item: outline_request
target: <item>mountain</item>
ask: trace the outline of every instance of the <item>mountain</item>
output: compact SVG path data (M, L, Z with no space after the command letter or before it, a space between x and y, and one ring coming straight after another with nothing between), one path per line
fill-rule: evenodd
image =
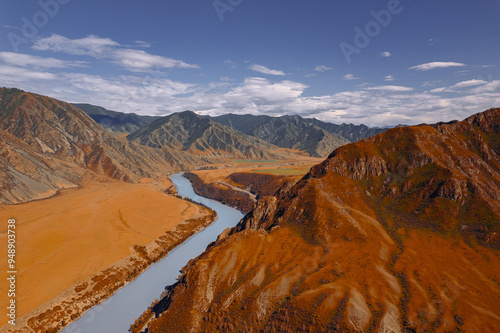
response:
M365 125L361 124L362 125L346 124L344 123L340 125L321 121L317 119L313 118L305 119L314 125L335 134L340 135L348 140L353 143L358 141L381 133L387 130L388 128L369 127ZM406 125L399 125L395 127L402 127Z
M73 105L44 96L28 93L18 89L0 88L0 185L2 189L0 193L0 203L9 204L44 198L55 194L57 190L78 186L88 172L128 182L136 182L143 177L152 177L177 170L190 168L200 161L192 156L166 148L162 150L149 148L121 139L105 130L85 113Z
M343 124L339 125L323 122L313 118L305 119L299 116L287 116L277 117L229 114L224 116L207 117L214 121L233 128L243 133L260 139L279 147L304 151L313 157L325 157L332 151L338 147L348 143L357 141L382 132L386 129L370 128L364 125ZM143 116L107 110L101 107L88 104L74 104L92 117L98 123L109 130L126 133L132 133L160 118L156 116Z
M393 128L373 137L340 147L291 187L279 189L274 196L262 197L236 228L223 233L202 255L188 263L178 281L163 296L160 316L149 323L148 332L228 331L235 332L497 332L500 322L500 109L491 109L455 123Z
M280 147L302 150L306 151L310 156L317 157L325 157L335 149L350 142L354 142L382 132L382 129L370 128L364 125L357 125L347 124L338 125L322 122L316 119L306 119L299 116L285 116L277 117L229 114L210 118L213 120L234 128L246 134L254 136Z
M108 110L102 107L89 104L72 104L87 113L92 119L105 128L113 131L127 133L131 133L144 126L161 117L139 115L132 113L125 113Z
M167 147L184 151L207 160L212 160L218 158L278 159L288 157L297 156L292 153L254 137L242 133L232 128L198 115L191 111L180 112L156 120L148 125L127 136L128 140L147 146L157 148Z

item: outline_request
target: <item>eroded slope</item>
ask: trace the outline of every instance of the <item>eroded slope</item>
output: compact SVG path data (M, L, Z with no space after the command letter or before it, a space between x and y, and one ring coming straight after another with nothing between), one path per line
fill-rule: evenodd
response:
M57 190L77 186L85 173L89 171L112 178L128 182L136 182L142 177L153 177L184 168L191 167L201 161L190 155L168 149L154 149L129 142L109 133L82 111L74 106L57 100L16 89L0 88L0 176L0 203L10 204L44 198L55 194Z
M500 109L492 109L457 123L392 129L375 137L339 148L288 191L262 199L236 228L222 235L212 247L186 267L180 281L168 294L164 313L149 325L151 332L239 331L244 332L327 332L338 331L391 332L459 331L474 332L495 332L500 325L499 187L500 171L498 158Z

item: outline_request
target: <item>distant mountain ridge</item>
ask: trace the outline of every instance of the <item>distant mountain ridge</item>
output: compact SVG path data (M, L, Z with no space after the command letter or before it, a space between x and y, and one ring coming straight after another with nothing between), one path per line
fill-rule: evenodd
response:
M229 114L216 117L211 117L211 119L236 129L246 134L253 136L280 147L300 150L305 151L312 157L325 157L332 151L338 147L351 142L340 135L332 133L322 128L299 116L285 116L277 117Z
M307 152L311 157L324 157L340 146L366 138L383 132L387 128L373 128L363 125L343 124L339 125L325 122L312 118L305 118L295 115L276 117L261 115L244 115L229 114L215 117L208 116L204 117L229 127L242 133L259 139L282 148L293 149ZM107 110L101 107L88 104L73 104L90 115L99 124L108 129L119 132L132 133L144 127L161 118L157 116L143 116Z
M330 132L340 135L348 140L353 143L373 136L384 132L390 128L369 127L363 124L359 125L349 124L344 123L340 125L321 121L317 119L313 118L305 118L313 124ZM399 125L394 127L399 127Z
M84 111L93 119L102 126L107 129L118 132L131 133L159 118L159 116L144 116L133 113L126 113L108 110L102 107L89 104L82 104L74 103L73 105Z
M206 117L202 117L191 111L184 111L158 119L127 136L128 140L144 145L156 148L168 147L172 149L178 149L208 160L221 157L227 158L274 159L294 155L290 152L286 152L278 147L214 121Z

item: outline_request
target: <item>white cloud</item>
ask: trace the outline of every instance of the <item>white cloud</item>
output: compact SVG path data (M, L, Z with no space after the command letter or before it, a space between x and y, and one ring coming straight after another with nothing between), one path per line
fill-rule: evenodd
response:
M443 87L434 89L430 91L431 93L452 92L457 92L461 90L462 89L480 85L484 85L488 83L487 81L474 79L472 80L463 81L448 87Z
M388 58L386 57L391 57L392 55L390 52L386 51L379 54L380 57L384 57Z
M132 71L146 71L153 68L172 68L176 67L181 68L199 68L199 66L185 63L184 61L177 60L147 53L141 50L125 49L113 51L113 57L116 63L125 68Z
M413 91L414 89L410 87L398 86L390 85L387 85L383 86L378 86L366 88L366 90L374 90L392 92L406 92Z
M225 105L237 110L242 109L249 105L261 106L280 105L288 101L292 101L300 96L308 86L301 83L286 80L279 82L272 82L266 79L258 77L251 77L245 79L243 83L225 94L224 95Z
M487 82L483 80L472 79L472 80L463 81L458 83L453 86L456 88L463 88L480 85L486 84Z
M8 65L24 67L30 66L38 68L61 68L80 67L85 66L86 63L81 61L67 61L54 58L46 58L25 54L16 53L8 52L0 52L0 61Z
M429 62L431 63L427 63L411 67L409 69L421 71L426 71L438 68L459 67L466 66L466 65L462 63L452 62Z
M248 68L254 71L261 72L259 73L270 75L283 76L287 75L282 71L280 70L274 70L270 69L265 66L256 64L253 64Z
M219 81L202 84L195 84L171 80L167 78L146 76L136 73L129 75L110 77L69 72L56 74L27 67L0 65L0 80L3 84L46 95L70 102L85 102L103 106L113 110L146 114L164 115L189 109L202 114L214 115L228 113L266 115L298 114L307 117L313 117L337 123L362 123L372 126L427 123L460 119L492 107L500 105L500 80L484 83L463 81L456 85L467 91L460 94L442 96L438 93L418 92L409 87L395 86L356 87L352 90L329 94L312 96L305 94L309 87L302 83L289 80L276 80L259 77L249 77L239 82L223 82Z
M69 39L63 36L55 34L53 34L49 37L40 39L35 42L32 48L36 50L46 51L61 52L76 55L88 55L96 58L105 57L109 54L109 52L115 48L121 46L118 43L108 38L103 38L93 35L78 39Z
M51 73L33 70L22 67L12 66L0 65L0 80L2 83L2 85L15 85L16 87L20 84L35 83L43 80L45 85L47 81L56 80L57 76Z
M135 41L137 47L148 48L150 48L152 46L151 43L143 41Z
M103 38L93 35L78 39L69 39L60 35L54 34L49 37L37 40L33 46L33 50L61 52L73 55L85 55L100 59L106 58L130 71L142 71L146 72L156 68L199 68L199 66L194 64L189 64L183 61L156 55L150 54L142 50L137 50L123 47L118 43L108 38ZM148 43L137 41L140 47L147 47Z
M347 74L343 76L343 79L346 80L354 80L359 79L361 78L357 77L353 74Z
M333 69L333 68L325 66L326 65L319 65L314 68L315 71L322 72L328 71Z
M441 80L433 80L431 81L426 81L421 85L424 87L431 87L435 86L440 83L441 83Z
M386 77L385 75L384 81L394 81L395 79L396 78L392 75L387 75Z

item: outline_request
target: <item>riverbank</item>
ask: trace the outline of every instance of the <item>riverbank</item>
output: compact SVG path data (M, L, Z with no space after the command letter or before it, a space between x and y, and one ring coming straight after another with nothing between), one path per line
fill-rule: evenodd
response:
M117 290L131 281L152 264L190 237L212 223L216 216L213 211L164 193L167 184L128 184L108 182L101 184L86 184L85 188L72 191L51 199L9 207L1 207L2 212L16 217L18 222L20 239L29 238L30 242L19 242L19 250L24 260L19 263L19 290L23 291L17 302L20 306L15 329L10 325L3 327L0 332L56 332L77 319L87 310L105 300Z
M215 241L220 234L225 230L233 227L240 221L243 216L239 211L215 201L196 195L190 182L178 173L170 177L180 196L185 197L209 207L217 212L217 220L213 223L194 235L178 246L167 255L156 263L152 265L134 280L125 286L100 305L92 308L88 311L78 320L64 329L62 333L94 333L98 332L115 333L127 332L136 319L148 308L155 299L159 299L166 287L174 284L178 279L180 270L187 265L189 261L197 257L205 251L208 245Z

